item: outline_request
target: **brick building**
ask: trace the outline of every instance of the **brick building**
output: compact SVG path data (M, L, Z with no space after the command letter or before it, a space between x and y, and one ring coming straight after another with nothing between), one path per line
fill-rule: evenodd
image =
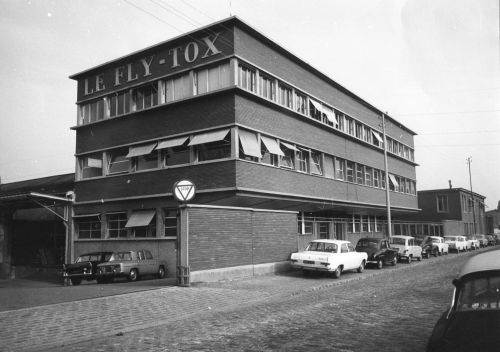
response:
M382 112L237 18L233 17L70 76L77 81L78 123L73 128L76 132L76 170L72 257L85 251L137 247L148 249L167 260L173 276L175 266L190 266L193 281L217 278L247 270L274 270L287 260L290 253L312 238L342 238L354 241L364 235L383 236L386 232L386 187L389 187L393 218L403 217L418 210L417 206L413 132L389 116L385 117L388 159L387 185L384 170L384 136L381 124ZM171 194L174 182L187 178L196 185L196 197L187 205L180 205Z

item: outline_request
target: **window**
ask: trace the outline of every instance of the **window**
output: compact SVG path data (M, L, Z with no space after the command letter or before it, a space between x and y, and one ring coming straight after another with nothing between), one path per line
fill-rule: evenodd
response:
M437 195L437 211L440 212L448 212L448 199L447 195Z
M104 105L104 99L99 99L94 101L80 106L80 115L79 119L81 124L85 124L98 121L104 119L105 114Z
M127 222L127 213L115 213L113 214L107 214L107 222L108 234L109 238L120 238L127 237L127 231L125 225Z
M94 215L95 216L82 217L78 217L76 222L78 231L78 239L92 239L101 238L101 222L98 216Z
M165 209L164 227L165 231L165 237L177 237L177 210L175 209Z
M309 116L319 121L322 121L322 104L310 98L309 99Z
M133 229L134 237L156 237L156 210L141 210L139 211L134 211L129 218L126 224L125 223L125 228L129 228Z
M393 140L387 137L386 136L387 144L387 148L388 152L393 152Z
M295 154L296 156L296 167L297 171L299 171L307 173L309 172L309 152L306 150L301 149L297 149Z
M378 169L374 169L373 172L373 186L377 188L381 187L380 186L380 171Z
M261 150L259 146L258 139L256 134L245 130L239 129L238 133L239 135L239 152L240 150L239 157L242 159L257 162L261 156Z
M186 145L190 137L180 137L176 138L160 141L155 149L162 151L162 162L164 166L169 166L173 165L186 164L190 162L190 147Z
M256 92L256 72L253 70L245 66L241 65L239 65L239 80L238 82L240 87L247 90L254 92Z
M81 175L80 173L82 179L94 177L98 177L103 175L102 168L102 153L97 153L81 157L79 160L80 169Z
M354 215L353 214L354 231L354 232L358 233L361 232L361 216L357 217Z
M142 110L154 106L158 105L158 83L154 83L144 86L145 87L140 87L134 90L133 94L134 98L135 110Z
M346 176L346 180L349 182L354 183L354 171L355 163L354 163L350 161L346 161L346 169L347 171Z
M363 125L361 123L357 122L355 122L355 137L361 139L363 139Z
M383 146L383 139L379 133L380 132L373 131L373 130L371 131L374 138L372 139L373 141L373 145L377 146L382 148Z
M167 103L178 100L186 98L192 96L192 87L191 80L189 74L184 75L173 78L169 78L161 82L163 89L162 95L163 93L162 101Z
M228 129L223 131L208 132L203 134L195 135L188 145L191 146L196 144L196 148L198 161L203 161L227 158L229 158L231 154L231 135Z
M362 232L369 232L369 216L359 216L361 217L362 225Z
M405 179L405 193L410 194L411 194L410 180L409 179Z
M283 154L280 159L280 166L282 167L294 169L294 152L299 150L292 145L287 143L281 142Z
M313 227L314 223L312 221L304 220L303 220L299 218L298 223L298 233L306 235L307 234L312 234L313 232Z
M345 130L345 124L344 115L341 113L336 111L335 113L338 123L338 129L341 131L347 132Z
M356 164L356 183L360 184L364 184L365 183L364 176L364 166L360 164Z
M131 100L130 97L130 93L127 89L127 91L122 92L112 95L108 98L109 104L109 113L110 117L118 116L124 114L129 113L130 111Z
M261 162L267 164L275 166L279 166L278 157L284 156L283 152L279 146L276 140L269 138L270 137L261 136L261 151L262 157Z
M373 178L373 169L370 167L365 166L365 184L368 186L372 186L373 184L372 180Z
M127 148L121 148L121 149L110 151L108 155L108 174L112 174L119 173L128 172L130 168L130 160L131 159L127 158L128 150Z
M154 150L157 144L156 142L152 144L129 147L129 152L126 157L131 159L133 162L134 170L145 170L159 167L158 166L158 153Z
M372 143L372 137L371 128L367 126L364 126L364 140L369 143Z
M380 171L380 179L381 187L382 189L386 189L386 178L385 178L386 176L384 171Z
M259 78L259 92L261 96L270 100L275 100L275 90L274 79L268 76L264 75L261 74Z
M156 237L156 217L153 217L153 218L148 225L144 226L140 226L134 227L134 232L133 230L134 235L136 238L141 237L147 237L145 238L152 237Z
M280 81L278 84L279 103L284 106L289 108L293 108L293 100L292 89L287 86L283 85Z
M195 73L195 80L196 90L197 94L201 94L205 93L226 87L230 86L229 63L206 69L203 69Z
M339 180L345 180L345 159L335 158L335 178Z
M346 131L348 134L353 136L355 134L354 131L354 120L351 118L346 116L347 131Z
M389 190L392 191L398 192L399 190L399 184L396 179L394 175L390 174L389 175Z
M295 92L295 110L300 113L305 114L306 114L307 98L305 95L296 91Z
M409 160L414 161L414 150L410 149L409 152Z
M313 151L311 151L311 172L312 174L321 175L323 174L322 159L321 153Z

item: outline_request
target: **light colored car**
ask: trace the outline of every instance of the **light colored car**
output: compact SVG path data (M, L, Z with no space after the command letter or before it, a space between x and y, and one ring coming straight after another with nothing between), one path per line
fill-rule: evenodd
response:
M432 246L436 246L438 249L438 255L449 254L449 246L445 241L443 237L435 236L428 236L424 238L424 242L427 242L432 243Z
M488 246L488 238L483 234L479 234L475 237L479 240L480 244L481 247L485 247Z
M392 236L390 239L390 243L393 248L399 248L398 257L398 261L405 261L410 264L413 259L417 259L419 262L422 258L422 247L416 244L414 237L410 236Z
M476 237L475 235L468 235L470 236L465 236L468 243L470 249L475 250L480 248L480 242Z
M367 253L363 252L356 252L355 248L349 241L337 240L317 240L310 242L305 251L296 252L291 255L291 265L296 268L302 269L305 276L313 271L331 272L335 278L339 278L344 270L356 270L360 273L363 271L367 261Z
M445 242L449 245L449 250L452 251L452 250L457 252L466 251L467 249L467 244L466 240L464 236L445 236L444 238Z
M166 262L154 258L149 250L140 250L136 251L128 251L114 252L108 262L97 265L97 273L96 275L98 283L109 282L118 277L125 277L130 281L136 281L140 276L149 275L155 275L159 278L164 278L166 274L167 268Z

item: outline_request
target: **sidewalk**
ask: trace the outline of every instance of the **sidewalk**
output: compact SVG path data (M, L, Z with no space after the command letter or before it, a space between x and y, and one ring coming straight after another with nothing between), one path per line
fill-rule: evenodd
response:
M399 264L394 267L387 267L382 270L368 269L363 273L345 272L339 281L327 276L302 277L301 272L294 272L284 275L269 275L248 279L206 284L199 284L188 287L168 287L145 291L30 308L0 312L0 351L30 351L65 345L96 338L121 334L150 327L156 327L205 313L209 314L238 307L248 306L281 295L293 295L342 284L354 280L360 280L379 275L388 275L397 271L408 270L417 265L430 265L434 262L446 260L454 254L409 264Z

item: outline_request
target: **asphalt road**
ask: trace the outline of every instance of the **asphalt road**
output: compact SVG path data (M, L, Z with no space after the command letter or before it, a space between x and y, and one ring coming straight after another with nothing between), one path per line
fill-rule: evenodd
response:
M145 291L4 312L0 314L0 350L5 351L185 351L300 351L307 350L330 351L423 351L436 320L449 303L452 291L451 281L465 260L477 252L446 255L445 256L381 269L366 269L364 273L347 272L338 280L322 275L304 277L298 272L210 284L194 285L190 288L168 287ZM77 290L86 287L68 287Z

